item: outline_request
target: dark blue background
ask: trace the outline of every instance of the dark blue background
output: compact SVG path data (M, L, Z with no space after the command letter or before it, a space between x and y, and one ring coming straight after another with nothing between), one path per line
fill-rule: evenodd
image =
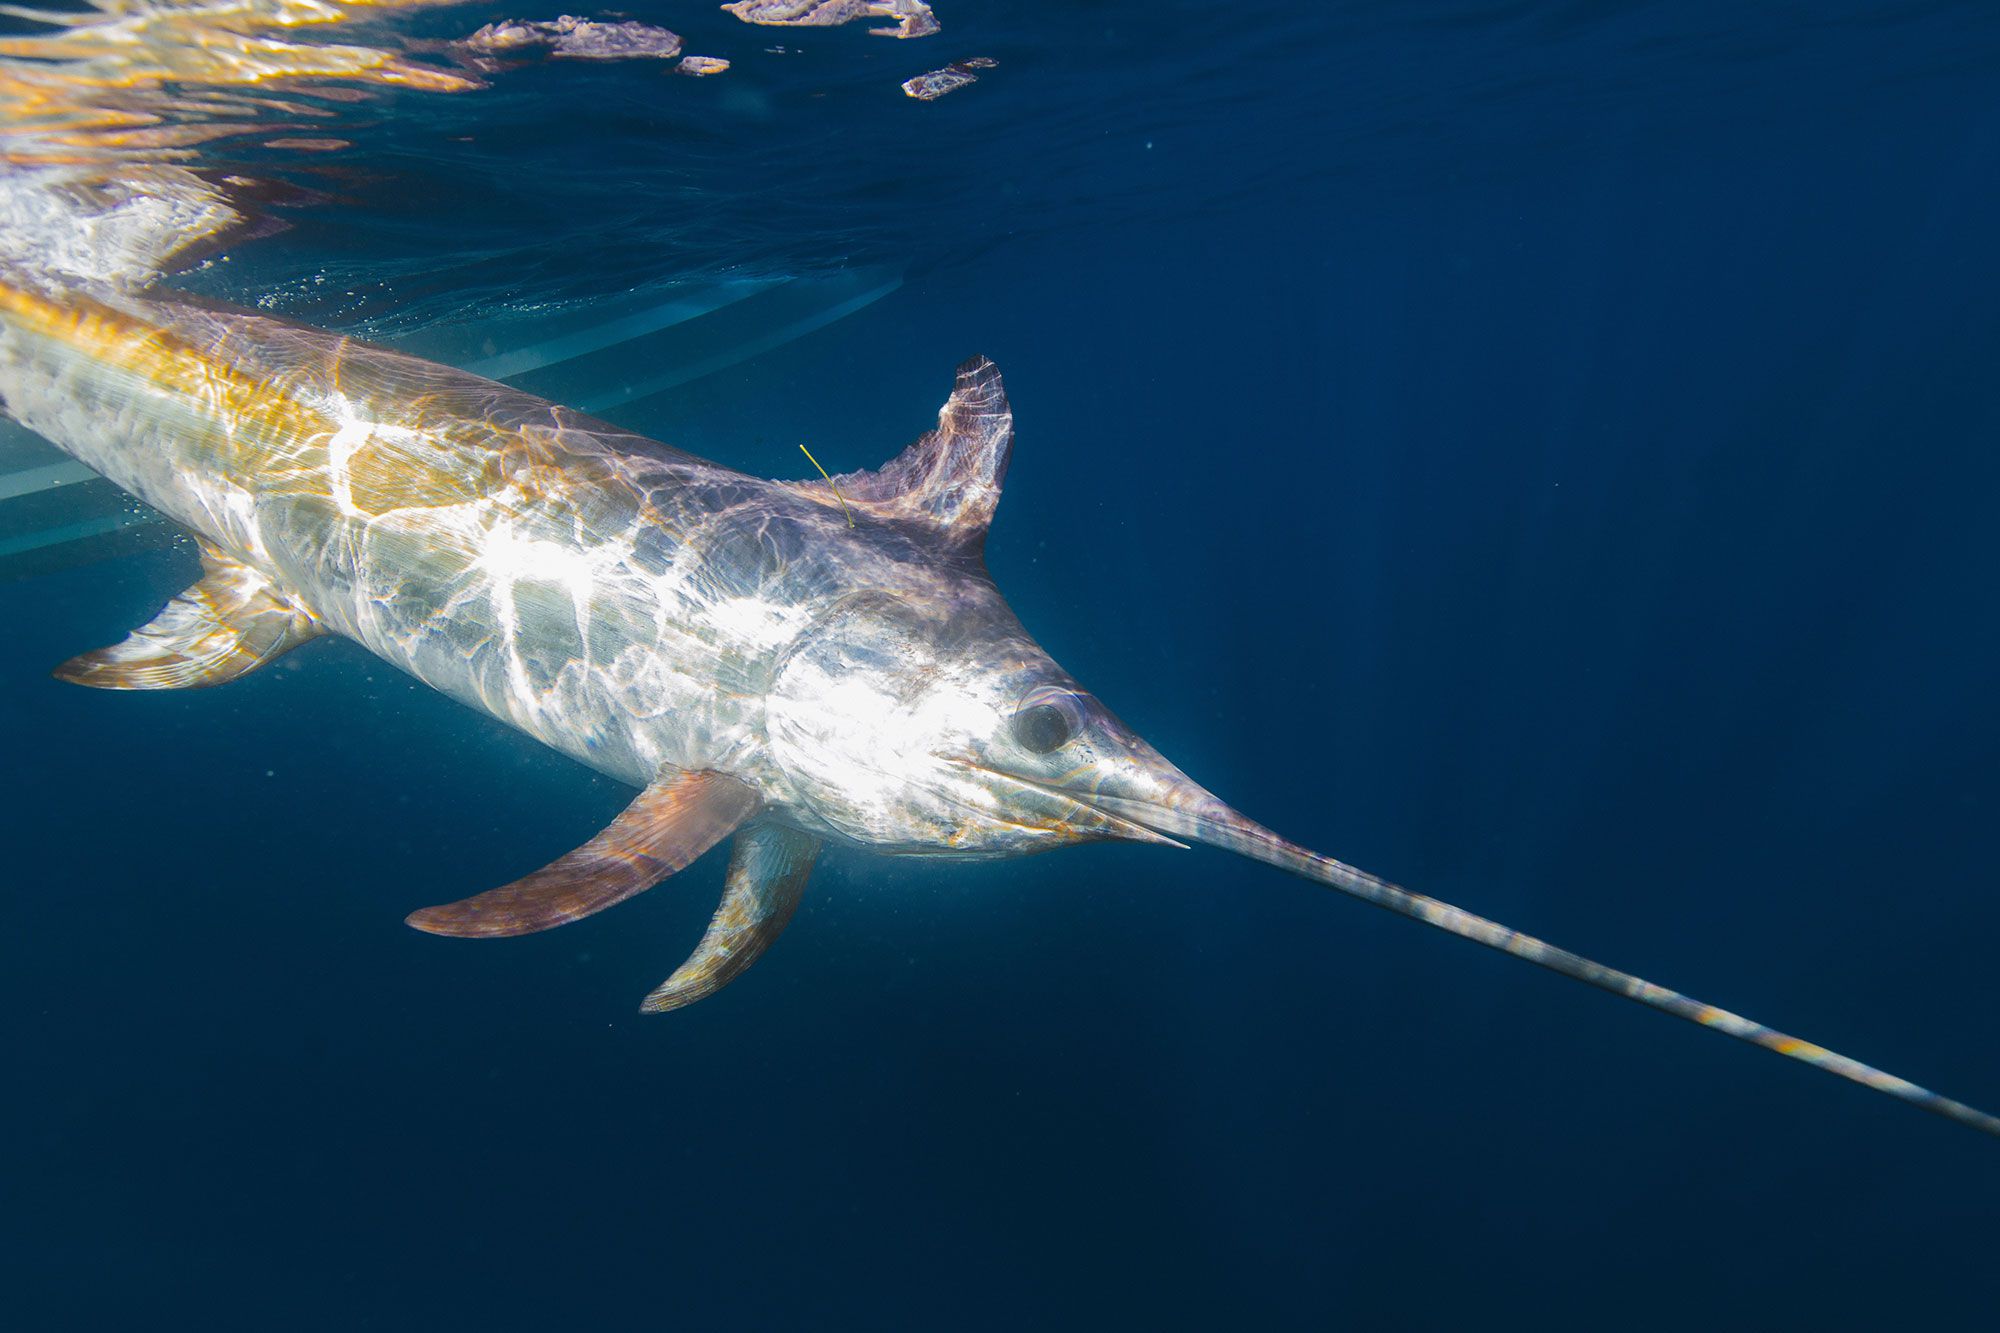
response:
M911 264L903 292L812 338L624 414L631 423L745 471L796 476L800 440L836 471L882 460L927 426L958 358L984 351L1008 374L1020 444L989 556L997 578L1054 655L1199 780L1277 829L1337 856L1991 1108L2000 1106L1995 873L2000 462L2000 23L1989 5L1296 5L1255 20L1219 4L938 4L945 34L919 43L741 28L694 5L652 8L738 68L700 85L629 67L527 70L487 93L383 120L383 179L438 154L434 196L365 188L238 261L279 276L347 236L343 263L392 265L508 218L439 202L508 187L556 286L717 266L687 218L762 217L758 263L808 272L854 254ZM663 1019L632 1012L698 936L720 885L714 857L620 910L542 937L472 946L411 933L401 915L519 875L599 828L628 794L331 642L217 692L110 696L56 685L46 668L137 625L193 571L184 551L0 587L8 864L5 1304L22 1327L399 1328L1802 1327L1983 1326L2000 1301L2000 1143L1217 853L1102 847L977 867L832 855L780 946L724 995ZM618 197L660 190L655 247L591 207L551 208L544 169ZM926 107L895 95L896 79L971 53L1003 60L980 84ZM446 129L495 124L476 150L506 162L508 116L525 128L513 176L452 176Z

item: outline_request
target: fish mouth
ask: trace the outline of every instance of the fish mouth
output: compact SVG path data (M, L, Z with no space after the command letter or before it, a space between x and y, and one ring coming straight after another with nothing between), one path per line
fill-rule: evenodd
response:
M1087 814L1092 823L1085 834L1189 850L1191 842L1227 850L1321 883L1332 883L1336 877L1374 878L1292 842L1243 815L1168 764L1138 768L1132 789L1151 788L1144 797L1097 789L1085 791L972 759L954 758L948 762L1047 797L1056 798Z
M1101 793L1093 794L1094 805L1108 816L1141 826L1161 840L1178 842L1176 837L1226 850L1437 925L1445 924L1429 908L1433 906L1455 914L1459 910L1438 904L1287 839L1245 816L1177 771L1169 778L1154 777L1164 788L1158 796L1139 798Z
M1087 796L1066 787L971 759L953 757L945 762L986 777L1004 781L1041 796L1061 801L1085 818L1078 823L1071 814L1061 820L1039 825L1029 825L1022 821L1014 821L1046 832L1069 831L1079 840L1099 838L1160 845L1188 851L1189 845L1156 828L1140 814L1121 812L1106 802L1118 800L1095 794ZM1117 802L1135 806L1141 803Z
M1133 841L1189 849L1190 841L1226 849L1313 879L1323 878L1316 863L1328 860L1246 818L1168 764L1163 771L1143 767L1144 785L1156 790L1142 797L1095 789L1087 792L1008 769L967 759L953 759L955 764L1069 803L1101 822L1102 835Z
M1157 837L1176 842L1169 834L1232 851L1309 878L1323 880L1323 865L1330 859L1297 845L1239 813L1194 783L1182 780L1169 786L1163 799L1140 799L1100 793L1093 796L1096 807L1111 816L1142 826Z

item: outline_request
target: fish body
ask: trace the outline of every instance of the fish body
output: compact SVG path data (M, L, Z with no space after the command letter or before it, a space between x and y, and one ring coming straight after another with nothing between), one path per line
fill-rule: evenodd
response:
M2000 1120L1898 1077L1313 853L1250 821L1195 784L1085 691L1034 643L986 574L981 553L1012 452L1012 415L996 368L978 357L961 365L936 427L878 470L800 483L753 478L476 376L284 321L173 297L46 289L0 279L0 401L10 415L189 529L202 544L204 576L126 640L64 663L56 674L81 684L133 690L222 684L317 636L342 635L431 686L641 790L617 820L569 854L507 886L411 914L410 924L444 936L507 936L563 925L642 892L733 835L723 900L698 947L641 1007L668 1011L715 992L762 954L789 921L823 845L832 841L889 853L1003 857L1093 839L1216 845L1999 1136Z
M472 374L278 319L176 299L64 293L0 286L0 400L17 419L197 535L209 549L259 575L322 631L348 638L430 686L604 773L643 788L663 769L725 771L759 788L766 804L821 834L879 846L879 832L836 810L831 824L795 793L770 741L771 690L803 635L857 597L886 595L1007 625L1013 619L973 561L941 561L922 533L880 514L858 527L834 487L757 479Z

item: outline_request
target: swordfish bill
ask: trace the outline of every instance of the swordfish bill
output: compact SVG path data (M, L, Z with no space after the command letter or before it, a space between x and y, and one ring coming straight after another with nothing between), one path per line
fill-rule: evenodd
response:
M127 640L59 667L64 680L115 689L189 688L229 681L316 637L346 638L433 688L641 791L608 827L550 865L501 888L411 914L410 924L438 934L505 937L573 922L643 891L734 835L722 904L692 956L644 1000L647 1011L671 1010L713 993L747 968L791 921L814 863L828 844L905 856L1006 857L1100 839L1219 846L1997 1136L2000 1120L1890 1074L1371 876L1279 838L1197 786L1061 669L1031 637L988 577L982 553L1013 447L1013 416L996 367L981 357L963 363L935 427L880 469L804 481L762 481L473 375L293 323L171 296L46 289L0 276L0 399L10 415L189 530L201 544L203 576Z

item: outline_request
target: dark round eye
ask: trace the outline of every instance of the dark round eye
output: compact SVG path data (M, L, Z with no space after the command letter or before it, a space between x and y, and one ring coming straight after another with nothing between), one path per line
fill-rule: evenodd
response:
M1062 709L1052 704L1042 703L1022 708L1013 716L1010 726L1015 739L1024 749L1037 754L1048 754L1066 744L1074 734L1071 720Z

